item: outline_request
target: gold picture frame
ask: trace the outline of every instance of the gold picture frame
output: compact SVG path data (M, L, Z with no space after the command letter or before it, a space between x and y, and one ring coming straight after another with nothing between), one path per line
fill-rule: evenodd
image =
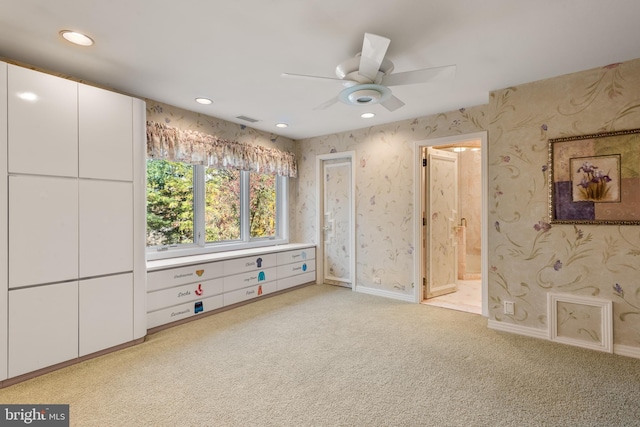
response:
M640 224L640 129L627 130L587 135L549 139L549 205L550 224L611 224L634 225Z

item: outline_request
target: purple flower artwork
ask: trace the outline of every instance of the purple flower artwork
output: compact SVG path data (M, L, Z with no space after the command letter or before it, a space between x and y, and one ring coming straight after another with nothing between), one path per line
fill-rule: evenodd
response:
M573 188L573 202L616 202L620 201L619 181L620 161L620 156L615 155L613 156L602 156L586 158L572 158L570 163L571 165Z
M605 202L610 201L614 202L618 201L619 193L616 189L616 186L611 175L613 166L615 172L619 166L617 161L618 157L608 156L600 160L610 167L605 171L597 165L588 160L583 161L581 165L576 170L574 176L574 182L578 191L574 193L574 201L580 201ZM571 165L573 166L582 159L572 159Z

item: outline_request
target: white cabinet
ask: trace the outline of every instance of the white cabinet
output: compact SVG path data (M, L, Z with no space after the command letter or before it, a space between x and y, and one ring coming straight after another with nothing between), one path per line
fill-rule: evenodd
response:
M277 289L282 290L315 280L316 276L315 269L315 248L304 248L302 249L278 253Z
M89 180L79 180L79 277L87 277L131 271L133 267L133 184L128 182Z
M147 310L153 311L172 306L183 304L189 302L198 300L223 293L223 278L217 278L204 281L192 283L149 293L147 299Z
M146 334L145 201L145 105L143 101L21 67L0 62L0 177L6 181L0 188L0 272L0 314L0 380L68 361L141 338Z
M315 281L315 246L307 244L292 244L263 248L252 249L167 260L148 261L147 328L153 328L191 317L199 314L255 299L280 290L286 289Z
M148 273L148 291L154 291L167 288L174 288L181 285L186 284L199 282L223 276L223 262L211 262L209 263L197 264L173 268L154 271Z
M9 291L8 377L13 377L78 357L78 282L73 282L63 283Z
M224 292L228 292L251 286L257 285L262 283L271 282L276 280L276 267L271 267L273 268L258 269L257 270L231 276L226 276L224 279Z
M80 83L78 92L79 118L79 177L84 178L89 178L131 181L133 176L132 143L133 122L132 117L132 98L117 93L106 91Z
M78 177L78 132L77 83L25 68L8 64L8 157L9 173L22 173L74 177Z
M76 279L78 274L78 182L74 179L19 175L9 177L9 287L11 288Z
M133 274L114 275L80 281L79 286L79 356L83 356L133 340L133 302L131 296L133 289Z

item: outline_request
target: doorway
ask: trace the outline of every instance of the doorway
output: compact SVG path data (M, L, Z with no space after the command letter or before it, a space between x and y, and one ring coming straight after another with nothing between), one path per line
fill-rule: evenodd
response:
M486 171L487 167L486 144L486 131L481 133L416 142L417 166L416 177L416 205L417 209L416 235L419 240L416 245L416 279L421 286L416 286L416 302L485 315L488 311L487 300L486 201Z
M346 287L356 291L355 232L355 169L353 168L355 152L344 152L317 156L318 207L317 226L318 255L317 282L327 284Z

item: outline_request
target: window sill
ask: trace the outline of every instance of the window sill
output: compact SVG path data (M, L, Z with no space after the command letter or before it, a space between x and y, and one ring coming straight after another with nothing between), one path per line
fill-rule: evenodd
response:
M219 261L253 255L315 247L316 245L312 243L294 243L274 244L259 247L245 248L239 248L234 250L230 250L204 253L184 255L180 255L173 252L169 254L165 252L164 255L173 255L160 259L151 259L147 258L147 272L169 268L209 262Z

